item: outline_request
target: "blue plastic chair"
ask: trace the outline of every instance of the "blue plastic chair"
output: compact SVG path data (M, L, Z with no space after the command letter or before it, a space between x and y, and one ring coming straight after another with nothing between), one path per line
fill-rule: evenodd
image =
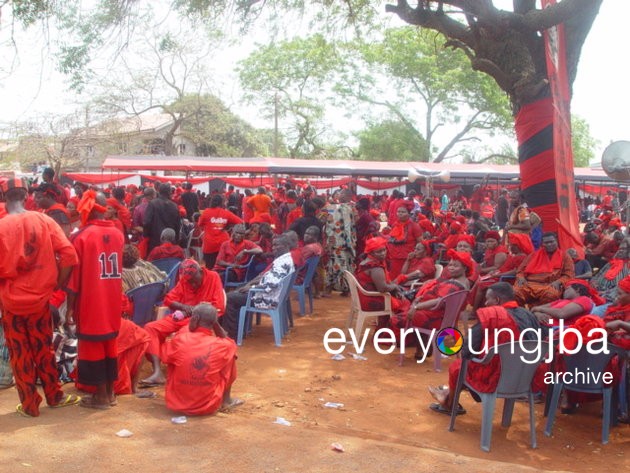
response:
M179 278L179 270L182 262L178 262L170 271L167 275L168 289L169 291L175 287Z
M127 292L128 298L133 302L134 306L132 321L138 326L143 327L147 323L155 319L155 307L161 299L163 295L165 286L163 282L156 282L137 287Z
M608 344L609 354L601 353L595 354L589 353L585 345L578 353L571 355L562 355L566 367L565 371L572 373L589 373L589 376L584 383L563 384L563 378L559 377L559 383L553 385L546 427L544 432L546 436L551 436L554 421L561 393L563 388L572 391L588 393L601 393L603 398L602 440L602 444L608 444L610 427L616 420L616 405L613 392L616 388L603 382L603 375L610 360L615 356L619 356L622 361L622 374L620 383L626 383L626 370L625 363L626 351L612 344ZM593 382L591 376L599 374L597 383Z
M247 283L257 275L256 273L255 256L252 256L249 260L246 265L237 265L226 267L223 276L223 285L224 289L241 287ZM235 268L244 269L246 268L244 279L241 281L229 281L229 275Z
M516 399L525 397L529 400L530 420L530 437L532 449L537 447L535 427L534 395L531 389L532 380L543 357L536 363L527 363L522 360L532 360L532 354L540 345L543 354L548 353L548 342L541 342L537 340L524 341L520 342L502 344L492 348L488 354L482 359L462 359L462 364L453 398L449 431L453 431L457 414L461 390L465 387L480 397L482 404L482 415L480 448L486 452L490 451L492 428L496 399L505 398L502 417L502 427L510 427L514 407ZM495 393L482 393L477 391L466 382L466 372L470 362L485 364L489 363L492 358L497 355L500 357L501 367L501 372Z
M307 260L303 266L296 271L299 275L299 272L306 268L306 270L303 281L300 285L293 285L292 289L297 291L299 300L300 314L302 316L306 315L305 304L306 293L307 295L308 293L310 309L309 314L312 314L313 310L313 304L312 281L320 260L320 256L312 256Z
M274 339L276 346L281 346L281 339L289 331L289 313L290 309L288 305L290 291L296 276L296 271L284 277L281 281L281 288L277 307L270 309L263 309L257 308L252 305L252 295L265 291L260 288L251 288L248 293L248 297L245 305L240 309L238 325L237 340L237 345L242 345L246 321L247 318L248 327L251 327L252 317L247 313L256 313L258 318L256 323L259 323L259 318L262 313L271 317L274 335Z
M159 269L167 274L170 274L171 270L176 266L180 264L182 260L178 258L162 258L151 261L151 263Z

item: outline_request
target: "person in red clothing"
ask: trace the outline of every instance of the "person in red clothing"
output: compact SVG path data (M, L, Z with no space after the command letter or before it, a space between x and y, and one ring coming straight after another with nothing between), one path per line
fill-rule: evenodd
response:
M202 248L206 268L211 269L215 266L217 256L222 243L229 240L230 236L227 230L229 226L241 223L244 221L231 212L223 208L223 196L219 194L214 194L210 201L210 207L204 210L199 220L198 225L204 232Z
M395 278L400 274L405 261L409 253L413 252L416 244L422 242L422 230L416 223L410 220L409 206L405 205L400 205L397 211L397 222L393 227L391 231L387 250L389 262L389 272L391 278Z
M201 266L194 259L186 259L181 263L179 280L176 286L165 296L164 305L171 309L174 313L159 320L146 324L144 328L151 338L151 342L147 350L147 354L153 365L153 371L151 375L140 382L141 386L149 387L164 384L165 379L160 366L160 350L162 345L167 337L188 325L188 318L192 313L193 307L203 302L211 303L217 310L220 317L224 314L225 306L225 295L220 278L217 273Z
M562 298L543 305L534 306L530 309L543 325L555 326L559 326L559 319L563 319L566 327L576 322L579 317L590 314L593 308L599 305L603 305L605 301L590 284L587 280L573 279L566 282Z
M76 318L78 345L77 381L82 384L96 386L96 391L94 395L81 401L83 407L98 409L107 409L116 404L114 385L118 375L116 338L120 329L122 308L122 256L125 238L110 220L103 220L106 209L106 200L104 194L91 190L84 193L78 208L84 225L74 237L72 241L79 258L79 264L72 274L67 288L68 292L66 322L71 325Z
M252 255L259 255L263 252L262 248L250 240L245 239L247 230L244 224L239 224L234 226L231 239L222 243L217 258L216 264L214 270L218 272L222 280L224 279L224 272L229 268L233 268L228 274L228 281L233 282L241 281L245 278L246 268L238 267L246 265Z
M70 214L64 205L57 202L58 195L61 190L56 185L45 183L41 183L35 190L34 195L36 206L59 224L67 237L69 237L72 228Z
M64 394L60 387L52 342L52 320L48 302L56 287L60 287L68 277L73 266L77 264L77 254L57 223L49 217L38 212L25 211L24 204L27 193L24 182L18 179L8 179L1 186L6 202L7 215L0 220L0 302L2 309L2 325L17 389L21 403L15 408L21 415L39 417L39 406L42 400L37 391L36 380L40 378L48 406L61 407L79 402L80 397Z
M275 205L273 201L267 194L264 186L260 186L257 193L247 200L247 205L254 211L254 217L258 217L264 214L272 215Z
M429 248L425 241L416 244L415 250L409 254L402 268L401 273L404 277L405 281L401 281L401 285L408 281L416 281L425 282L434 278L436 271L435 263L433 259L429 254Z
M160 239L162 244L153 249L147 257L147 261L152 261L165 258L173 258L184 259L185 257L183 249L178 245L176 243L176 234L174 230L170 228L166 228L162 231Z
M218 322L216 309L210 304L204 303L196 306L193 310L188 329L181 331L171 340L163 345L162 357L167 365L169 375L165 390L166 406L173 411L187 415L209 415L220 409L230 409L243 404L242 400L231 397L231 389L237 375L236 365L237 349L235 342L230 338Z
M497 231L488 231L485 235L485 241L486 249L483 261L480 267L480 272L482 275L491 273L497 271L505 262L508 255L508 251L504 246L499 244L501 237Z
M618 283L616 298L613 305L610 305L605 312L603 320L609 333L609 341L614 344L630 351L630 277L626 277Z

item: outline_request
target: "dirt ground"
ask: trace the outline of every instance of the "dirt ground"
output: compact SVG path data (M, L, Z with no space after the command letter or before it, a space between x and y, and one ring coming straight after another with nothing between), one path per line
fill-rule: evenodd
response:
M172 424L171 418L176 415L164 407L163 389L155 389L158 397L146 400L122 395L118 406L108 411L94 411L74 406L62 409L43 409L39 419L24 418L15 413L17 397L14 387L0 392L0 472L48 471L81 472L176 472L201 471L248 472L435 472L459 470L470 472L537 471L627 471L630 467L630 425L620 425L612 430L609 445L601 445L600 402L588 405L572 416L559 415L551 439L543 435L542 405L537 405L538 449L529 448L528 405L517 403L511 428L500 427L500 412L496 412L490 454L479 449L481 406L464 393L461 400L469 413L458 418L455 432L447 432L448 418L427 409L432 400L426 386L446 383L448 360L443 361L443 373L433 373L431 359L417 365L409 353L402 368L398 366L398 355L379 355L368 342L366 361L354 360L333 361L323 348L322 338L328 327L344 328L350 301L337 295L330 299L316 300L314 315L296 319L296 325L280 347L274 347L270 321L265 318L239 350L239 376L232 393L247 402L233 412L201 418L188 418L185 425ZM129 439L115 436L123 428L134 433ZM322 407L328 401L345 404L341 409ZM343 446L345 453L335 452L330 448L335 441ZM288 426L273 423L279 416L292 423ZM67 384L67 392L75 391Z

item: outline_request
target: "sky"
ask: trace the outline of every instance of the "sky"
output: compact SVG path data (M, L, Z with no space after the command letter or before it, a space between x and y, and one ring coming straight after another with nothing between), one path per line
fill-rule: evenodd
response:
M630 0L604 0L600 12L584 45L574 88L572 111L589 122L592 136L599 142L595 156L601 156L601 152L611 141L630 140L630 127L628 117L630 110L630 62L625 55L626 49L630 43L628 21L630 17ZM29 35L23 35L17 62L11 73L7 74L0 68L0 124L24 120L40 114L47 114L63 111L70 112L75 109L76 98L67 89L68 80L55 71L53 58L41 54ZM248 51L247 45L243 45L232 53L228 51L223 57L233 59L239 56L239 51ZM0 62L6 66L12 59L12 55L6 55L6 49L0 49ZM2 25L4 30L0 32L6 35L6 26ZM258 123L252 123L256 126L265 126Z

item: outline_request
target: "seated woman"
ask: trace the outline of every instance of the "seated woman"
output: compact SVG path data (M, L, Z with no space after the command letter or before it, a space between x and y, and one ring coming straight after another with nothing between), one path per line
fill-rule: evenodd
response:
M418 281L421 282L425 282L435 277L436 269L434 260L430 255L430 247L426 242L416 243L415 250L408 255L402 268L400 277L402 276L401 282L404 284Z
M630 237L626 237L621 243L617 252L611 260L597 272L597 274L591 279L591 283L608 302L612 302L615 298L617 289L619 282L630 274Z
M255 256L255 268L254 272L258 274L268 267L272 262L274 258L272 248L272 242L274 234L271 226L267 223L262 223L258 224L252 224L247 238L252 241L262 249L262 253Z
M396 281L391 281L386 265L387 249L387 245L388 241L382 237L373 237L366 241L365 249L366 257L357 267L355 274L358 282L366 290L392 294L391 304L394 314L403 314L407 312L410 305L409 301L402 296L402 292L400 287ZM359 295L362 308L366 310L375 311L384 309L384 301L382 297L367 296ZM385 326L387 321L379 319L379 327Z
M468 277L474 270L474 262L469 253L449 250L446 255L450 260L444 271L448 270L449 278L433 280L425 284L418 292L405 317L395 314L392 320L392 326L396 329L406 328L408 326L431 329L440 327L444 312L444 307L435 307L442 298L452 293L463 290L469 290L473 284Z
M594 288L586 280L573 279L568 281L564 289L563 298L543 305L531 307L531 310L542 325L555 326L559 326L559 320L563 318L565 327L574 323L582 316L590 314L593 308L597 305L601 305L604 301Z
M473 267L472 271L469 275L468 279L474 283L478 280L479 276L479 264L472 259L472 255L474 250L475 244L475 236L468 234L464 234L460 235L455 250L457 252L466 253L470 255ZM444 269L440 279L450 279L449 266L448 268L448 264ZM448 251L446 254L448 259Z
M499 244L500 236L497 231L487 231L485 237L485 245L486 249L484 253L483 261L479 269L482 276L496 271L507 261L508 251L504 246Z

